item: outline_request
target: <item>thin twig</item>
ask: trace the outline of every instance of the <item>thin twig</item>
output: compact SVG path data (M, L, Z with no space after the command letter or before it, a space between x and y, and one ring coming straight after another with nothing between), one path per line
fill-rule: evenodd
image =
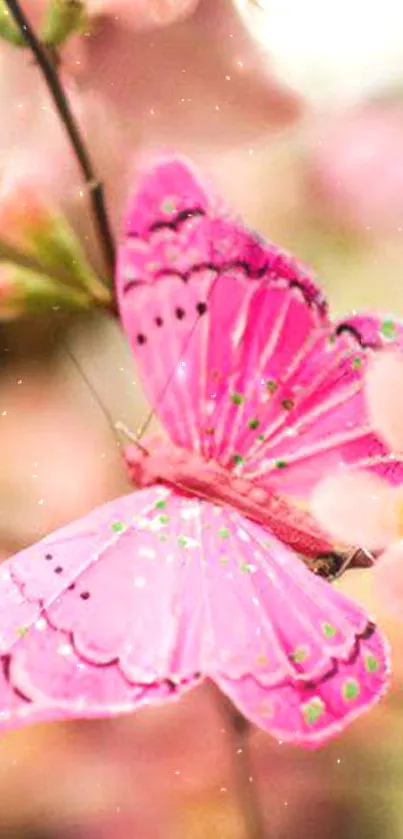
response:
M6 5L32 52L41 70L63 124L71 142L73 149L86 183L88 190L99 241L110 276L113 278L115 261L115 248L105 203L103 187L101 183L97 178L89 153L63 88L55 63L46 47L40 41L20 6L18 0L5 0Z
M235 779L237 787L237 802L244 821L246 839L268 839L261 810L251 763L249 735L251 730L251 725L223 694L219 694L222 712L226 722L226 729L231 738L230 742L234 757L231 763L234 768Z

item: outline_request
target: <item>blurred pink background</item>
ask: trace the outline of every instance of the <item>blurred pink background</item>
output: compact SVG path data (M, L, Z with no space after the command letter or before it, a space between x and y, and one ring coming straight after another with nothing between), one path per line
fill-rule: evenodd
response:
M351 75L355 95L349 95L349 64L324 65L329 81L319 102L306 81L305 29L291 71L288 41L263 44L263 31L282 32L281 4L274 2L270 13L254 3L228 0L88 0L92 20L89 32L75 37L62 53L62 77L105 186L114 229L117 234L124 203L142 160L161 150L185 152L211 176L217 189L256 229L311 263L321 277L335 312L373 306L403 314L403 70L369 34L374 63L385 62L381 87L377 78L357 92L357 71ZM175 705L119 720L37 726L3 736L0 754L0 838L10 839L248 839L239 806L236 744L214 693L207 685ZM128 349L117 325L105 316L25 319L0 326L0 550L2 558L128 487L126 475L107 423L64 348L66 339L113 417L134 428L148 412ZM282 746L256 730L250 738L252 777L264 815L267 839L377 839L403 836L403 805L401 800L403 737L403 626L381 611L368 572L354 571L340 585L369 606L392 639L395 673L392 691L379 707L324 750L313 754ZM75 163L40 76L28 53L0 44L0 198L25 177L67 212L96 267L101 267L85 195ZM24 0L23 7L37 26L45 1ZM316 19L311 2L305 28L312 34ZM356 36L365 42L365 17ZM320 56L316 58L318 89L321 76ZM326 38L318 24L318 40Z

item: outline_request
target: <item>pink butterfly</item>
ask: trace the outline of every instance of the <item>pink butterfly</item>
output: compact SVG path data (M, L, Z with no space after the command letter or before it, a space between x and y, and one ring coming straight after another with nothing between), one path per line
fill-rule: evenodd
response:
M107 504L7 561L0 571L0 651L2 664L0 686L0 724L5 728L35 720L112 715L180 696L205 678L212 679L247 717L282 740L304 745L320 745L377 700L386 688L389 664L386 643L365 612L306 566L334 549L303 506L320 477L340 464L371 469L395 484L402 482L403 470L370 428L361 385L369 353L389 340L380 318L352 319L333 325L329 322L324 299L304 270L287 255L253 235L215 204L186 164L173 160L158 165L145 180L131 206L117 271L117 289L122 319L138 361L148 394L170 438L127 448L127 460L132 476L143 489Z

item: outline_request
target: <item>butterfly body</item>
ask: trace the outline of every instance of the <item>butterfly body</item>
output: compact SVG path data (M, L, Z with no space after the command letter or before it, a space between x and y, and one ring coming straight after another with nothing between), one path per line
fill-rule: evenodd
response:
M133 482L140 486L147 486L157 483L167 484L180 492L211 501L211 503L230 506L267 528L278 538L301 554L314 557L330 552L333 546L309 514L284 498L268 486L241 476L211 459L207 460L202 456L174 446L168 441L154 439L148 447L146 440L141 450L134 446L129 447L124 454ZM148 455L143 448L149 449Z
M117 271L117 294L124 328L131 344L150 400L169 439L127 449L126 458L132 478L142 489L108 504L14 557L0 569L0 724L7 728L32 720L116 714L177 697L205 678L212 679L246 716L282 740L306 746L320 746L378 700L386 689L389 669L388 646L372 620L352 601L307 568L295 551L311 556L313 565L321 554L331 558L334 548L314 522L308 511L310 492L325 471L365 466L395 484L403 483L403 462L387 449L372 430L362 389L369 355L364 333L379 333L379 318L365 319L350 326L330 323L324 299L304 268L227 216L183 161L163 162L145 179L129 210Z

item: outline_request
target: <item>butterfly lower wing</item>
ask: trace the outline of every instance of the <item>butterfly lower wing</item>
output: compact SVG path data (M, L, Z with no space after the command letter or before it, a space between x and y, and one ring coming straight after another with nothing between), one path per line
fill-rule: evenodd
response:
M176 696L200 679L200 633L198 627L203 615L200 602L200 564L188 561L194 549L194 521L180 517L186 503L163 489L153 488L110 502L70 527L66 527L3 564L0 570L0 599L2 606L0 618L0 726L9 727L34 720L111 715ZM172 524L169 510L173 506Z
M4 728L35 720L112 715L180 695L206 675L213 679L251 719L284 740L306 745L324 742L377 699L386 687L387 657L381 637L362 610L306 570L302 563L264 530L233 511L172 493L168 490L153 488L105 505L76 524L62 530L2 565L0 576L1 615L0 620L0 723Z
M360 607L308 570L298 558L261 527L228 510L212 512L210 507L204 518L205 589L207 593L210 641L206 672L246 716L281 740L306 746L320 745L343 729L347 724L377 701L386 689L388 673L388 653L382 636Z

